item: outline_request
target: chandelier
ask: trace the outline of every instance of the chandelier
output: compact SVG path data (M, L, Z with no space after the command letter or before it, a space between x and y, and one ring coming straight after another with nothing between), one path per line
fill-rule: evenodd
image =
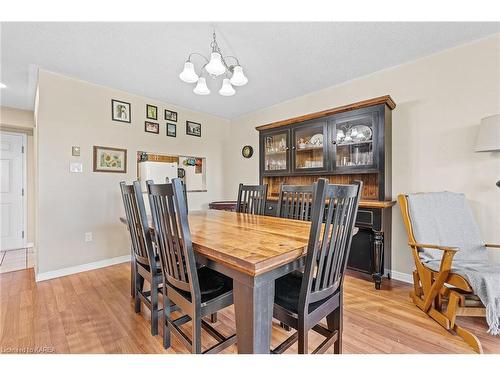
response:
M216 35L214 30L213 35L213 39L211 43L211 50L210 60L203 55L195 52L190 54L184 65L183 71L179 74L179 78L186 83L197 83L192 92L198 95L206 95L211 94L206 82L205 72L214 79L223 76L222 85L218 93L223 96L233 96L236 92L233 86L244 86L248 81L247 77L244 75L243 70L237 58L233 56L223 56L216 39ZM204 60L204 64L201 68L199 74L196 73L194 65L191 60L193 56L201 56ZM233 61L232 65L227 61Z

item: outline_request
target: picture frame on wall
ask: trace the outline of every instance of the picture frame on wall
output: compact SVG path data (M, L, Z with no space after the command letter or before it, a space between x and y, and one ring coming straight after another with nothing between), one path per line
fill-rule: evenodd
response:
M127 149L115 148L111 147L99 146L93 146L93 171L96 172L124 173L126 173L127 169Z
M165 119L166 121L170 121L177 122L177 112L165 109Z
M145 121L145 129L144 127L145 132L159 134L159 123L149 122L150 121Z
M201 137L201 123L197 123L192 121L186 121L186 134L189 135L194 136Z
M170 137L176 137L176 124L174 123L167 123L166 126L166 135Z
M112 120L115 121L127 123L131 123L131 104L127 102L126 102L113 99L111 100L112 108Z
M146 118L148 119L157 120L158 118L157 114L158 108L155 106L147 104L146 107Z

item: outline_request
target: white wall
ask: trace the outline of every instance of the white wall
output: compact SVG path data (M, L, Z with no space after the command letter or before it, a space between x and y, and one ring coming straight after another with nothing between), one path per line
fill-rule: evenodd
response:
M227 148L230 155L241 155L241 147L248 143L258 150L258 134L256 126L383 95L390 94L397 104L393 114L393 199L400 193L447 190L464 192L470 201L486 242L500 243L500 191L494 184L500 177L500 153L474 153L473 148L478 124L483 117L500 112L500 36L496 35L479 41L442 52L425 58L319 91L245 115L231 121L231 142ZM228 196L236 196L237 182L258 183L258 152L252 159L244 159L240 156L231 158L227 166L226 183ZM398 205L393 210L393 270L409 274L413 266Z
M173 155L190 155L206 157L207 167L207 193L188 193L189 205L191 210L207 208L208 202L224 198L224 157L229 127L229 120L192 111L109 88L92 84L42 70L39 72L37 122L38 150L38 272L43 273L129 254L129 236L119 219L123 212L118 183L123 180L130 182L136 178L137 169L136 154L138 150ZM128 149L127 173L92 173L92 152L94 144ZM111 121L111 98L131 103L132 124ZM146 103L158 106L160 134L144 133ZM177 138L167 137L163 112L165 108L178 111ZM202 138L190 136L185 134L185 120L202 123ZM69 174L69 162L77 160L83 161L83 174ZM81 146L81 157L71 157L71 146ZM93 232L93 242L84 242L84 232Z

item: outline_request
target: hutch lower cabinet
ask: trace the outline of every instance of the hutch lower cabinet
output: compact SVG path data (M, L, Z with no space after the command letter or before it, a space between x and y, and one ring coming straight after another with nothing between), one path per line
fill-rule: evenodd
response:
M380 288L383 275L391 270L391 211L394 204L391 195L391 172L392 110L396 107L389 95L376 98L257 127L259 138L260 183L268 185L266 215L276 215L278 195L282 184L301 185L310 185L319 178L327 178L331 183L348 184L356 180L363 180L363 191L356 222L359 232L353 239L348 264L349 268L372 275L376 289Z

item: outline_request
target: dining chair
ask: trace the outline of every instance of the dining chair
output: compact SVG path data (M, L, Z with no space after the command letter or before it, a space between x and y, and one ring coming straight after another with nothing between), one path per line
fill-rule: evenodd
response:
M281 184L277 208L277 216L284 218L307 221L310 220L311 210L313 198L313 193L314 185L287 185Z
M202 353L218 353L236 342L236 333L227 338L206 322L202 318L210 315L233 304L233 294L232 279L225 276L207 267L198 268L195 261L181 179L173 179L172 184L155 184L151 181L147 181L147 186L161 267L165 281L164 286L164 311L163 344L165 348L170 348L170 335L171 331L193 353L201 353L201 327L205 330L219 342ZM174 303L185 315L173 320L170 315L170 302ZM183 331L181 326L190 321L192 322L192 335L191 340Z
M257 215L264 215L267 195L267 190L268 186L266 184L262 185L245 185L241 183L239 185L236 212L252 214Z
M158 307L158 294L162 292L161 286L163 279L158 257L156 256L151 234L146 214L144 202L139 181L134 181L132 185L128 185L124 182L120 182L120 186L125 210L129 234L130 234L133 257L132 268L133 266L135 310L136 314L141 312L141 301L147 306L151 313L151 335L158 335L158 320L160 311ZM151 286L149 291L143 291L144 285L144 280L147 280Z
M342 347L343 283L359 201L362 189L362 182L355 182L351 185L329 185L325 179L319 179L313 191L314 199L312 204L311 225L304 272L292 272L276 280L273 317L297 331L274 349L272 353L282 353L297 341L299 354L308 353L308 332L312 329L326 338L312 353L323 353L333 344L335 354L341 353ZM326 317L327 327L319 323Z

